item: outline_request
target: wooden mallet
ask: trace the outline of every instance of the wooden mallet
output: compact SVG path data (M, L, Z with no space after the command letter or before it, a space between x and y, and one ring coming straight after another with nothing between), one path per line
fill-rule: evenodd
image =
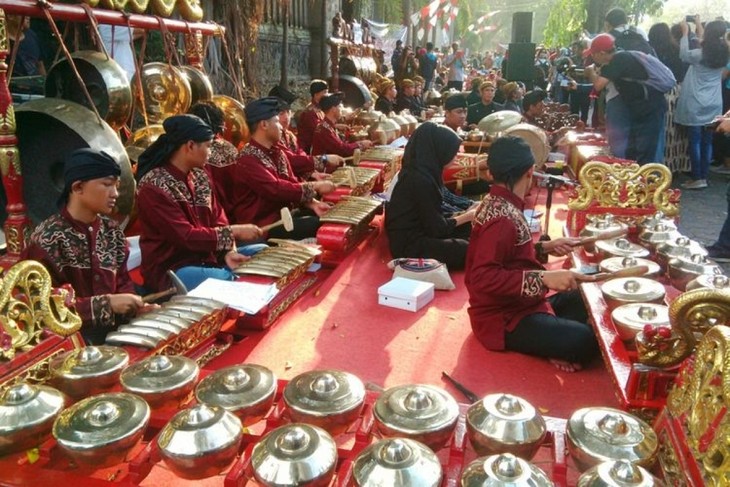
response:
M146 295L141 299L145 303L151 303L166 297L176 295L186 295L188 291L185 285L172 270L168 270L166 274L172 283L172 287L162 291Z
M357 182L354 169L353 167L343 167L339 169L346 171L346 181L334 183L338 186L347 186L354 190L357 186Z
M358 147L356 150L355 148L353 155L348 157L343 158L345 162L352 161L352 165L354 166L358 166L361 160L362 155L361 151Z
M620 237L624 236L628 233L628 229L618 229L612 231L603 233L599 235L589 237L585 237L581 238L579 242L573 246L583 246L594 243L600 240L606 240Z
M644 276L649 271L649 267L645 265L639 265L637 266L627 267L611 272L604 272L592 275L585 275L578 279L582 282L600 282L615 278L636 277Z
M283 207L280 211L280 220L267 225L261 227L262 232L267 232L272 229L283 225L286 231L289 232L293 231L294 227L293 218L291 213L288 207Z

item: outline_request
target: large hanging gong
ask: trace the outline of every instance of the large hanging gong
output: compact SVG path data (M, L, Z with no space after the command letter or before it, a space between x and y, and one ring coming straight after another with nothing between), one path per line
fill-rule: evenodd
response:
M221 109L224 113L224 124L223 137L237 147L240 147L248 141L250 134L247 123L243 104L235 99L225 95L215 95L212 99L213 103Z
M359 108L368 103L372 103L373 101L370 91L363 81L356 77L347 75L339 75L339 90L343 92L345 96L343 103L347 106L353 108Z
M58 211L57 201L63 191L63 165L65 157L74 150L81 148L91 148L105 151L119 163L122 171L120 182L119 195L113 217L122 222L132 211L134 205L135 183L127 155L116 133L105 121L100 122L92 111L74 102L52 98L43 98L24 103L16 109L16 118L18 145L20 154L21 170L24 180L23 192L28 214L33 223L37 224Z
M191 90L190 85L179 69L166 63L152 62L144 65L135 75L132 81L132 89L134 98L144 104L149 123L160 123L170 116L187 112L191 102ZM143 96L138 93L137 76L141 76L141 81Z
M198 102L202 101L211 100L214 94L213 88L209 78L204 72L191 66L180 66L178 68L189 83L191 90L191 106Z
M132 97L129 81L125 72L112 58L95 51L77 51L71 55L75 65L100 115L116 130L125 125L131 113ZM64 58L52 66L46 78L45 93L47 97L64 99L73 101L91 109L89 102L72 70L71 62Z
M164 128L160 123L143 127L135 131L130 137L125 147L131 163L135 165L138 161L139 155L151 145L165 132Z

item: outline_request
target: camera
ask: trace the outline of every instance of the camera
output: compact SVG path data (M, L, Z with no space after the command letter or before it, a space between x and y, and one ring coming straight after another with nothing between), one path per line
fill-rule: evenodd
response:
M568 71L569 74L575 76L580 77L585 76L585 69L583 68L571 67Z
M686 22L689 23L694 23L695 21L695 16L693 15L687 15L685 19Z

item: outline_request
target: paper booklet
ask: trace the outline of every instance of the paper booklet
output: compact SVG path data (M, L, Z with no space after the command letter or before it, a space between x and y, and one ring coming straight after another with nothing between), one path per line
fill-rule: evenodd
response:
M227 304L232 308L252 315L257 313L267 305L279 292L275 284L259 284L240 281L226 281L209 278L188 293L189 296L200 297L218 300Z

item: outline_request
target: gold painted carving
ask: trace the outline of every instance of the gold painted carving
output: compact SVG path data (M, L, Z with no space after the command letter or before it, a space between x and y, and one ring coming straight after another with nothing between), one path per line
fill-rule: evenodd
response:
M0 147L0 170L3 177L7 177L10 173L11 164L17 175L21 175L20 161L18 148L14 146L7 146L5 147Z
M670 170L662 164L653 163L640 166L634 163L630 164L616 163L611 164L598 161L590 161L582 167L579 174L580 185L577 189L577 196L571 199L568 204L570 210L584 210L595 204L604 207L627 208L647 208L651 206L669 216L674 216L678 214L678 195L675 191L670 189L672 178Z
M0 282L0 330L3 336L9 338L0 350L0 359L12 359L17 351L24 351L38 344L42 338L42 334L45 329L64 337L74 333L80 329L82 322L81 318L67 306L69 294L66 289L52 289L50 274L42 264L36 261L26 260L18 263L11 268Z
M196 359L196 362L200 368L204 368L210 361L219 356L224 352L230 348L232 342L226 342L221 344L210 347L205 353Z
M69 351L65 349L57 349L41 360L35 363L20 373L16 375L9 380L0 384L0 395L2 395L3 391L12 386L19 383L24 382L35 384L45 384L51 377L49 366L51 360L60 355Z
M660 464L664 479L668 485L681 485L681 483L684 479L683 470L678 460L676 453L673 448L673 445L666 431L661 431L659 438L659 449L657 457Z
M160 355L185 355L192 351L206 340L218 334L227 314L229 308L225 307L204 317L197 323L191 326L172 339L172 341L163 346L156 353Z
M669 316L671 327L671 336L667 338L654 337L649 339L642 332L636 336L636 343L639 361L646 365L658 367L670 367L678 364L694 351L697 341L696 336L702 336L715 325L730 322L730 290L722 289L706 289L702 288L686 292L677 297L670 305Z
M720 325L713 328L707 332L697 348L693 365L684 367L678 378L677 386L670 392L667 401L667 406L672 415L679 420L684 429L687 443L692 455L703 470L706 485L715 486L730 486L730 417L727 413L730 406L730 328Z
M200 0L177 0L177 8L180 15L184 20L195 22L199 21L203 19L204 13Z
M0 9L0 51L8 51L9 45L8 47L7 27L6 16L4 10ZM4 67L7 69L7 66Z

